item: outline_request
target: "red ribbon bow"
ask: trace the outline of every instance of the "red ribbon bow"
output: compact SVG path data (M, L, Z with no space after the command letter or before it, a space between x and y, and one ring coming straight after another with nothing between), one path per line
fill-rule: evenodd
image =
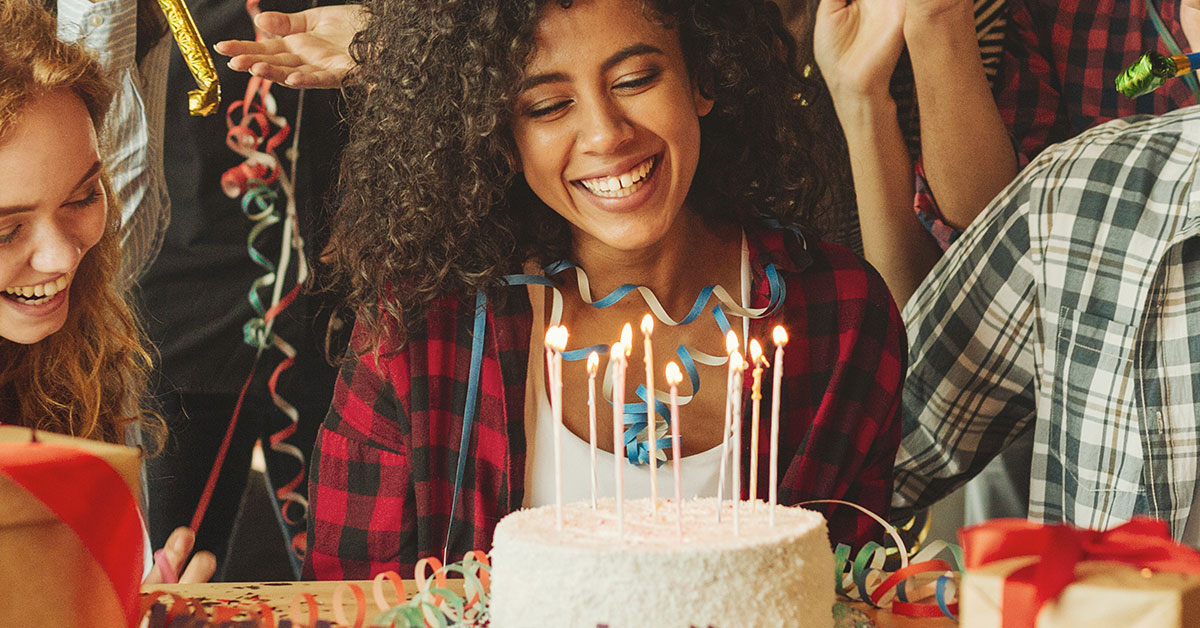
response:
M959 536L963 547L965 568L969 570L997 561L1022 556L1038 556L1040 561L1012 572L1005 580L1002 601L1002 628L1027 628L1035 625L1037 616L1043 605L1052 600L1075 579L1075 566L1082 561L1118 562L1135 568L1177 573L1200 574L1200 552L1174 542L1164 521L1146 517L1136 517L1130 522L1104 532L1077 528L1066 524L1044 525L1020 519L999 519L960 530Z

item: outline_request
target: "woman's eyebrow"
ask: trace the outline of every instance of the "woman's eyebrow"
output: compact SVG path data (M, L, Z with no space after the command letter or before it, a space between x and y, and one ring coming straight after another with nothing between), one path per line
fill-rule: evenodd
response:
M86 182L98 173L100 169L100 163L97 159L89 169L78 181L73 187L72 190L77 190Z
M664 55L663 51L657 47L644 43L636 43L618 51L605 60L601 65L601 71L606 72L627 59L637 56L651 54ZM529 76L520 84L520 91L525 91L546 83L567 82L571 79L565 72L552 72Z
M23 204L10 206L0 207L0 216L6 216L35 210L35 205ZM96 175L100 170L100 163L98 159L77 182L73 187L72 191L78 190L82 185Z

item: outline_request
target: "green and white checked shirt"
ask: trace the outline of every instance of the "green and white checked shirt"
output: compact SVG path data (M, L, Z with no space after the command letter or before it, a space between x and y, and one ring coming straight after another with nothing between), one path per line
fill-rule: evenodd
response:
M1144 513L1167 520L1178 539L1187 520L1197 482L1200 453L1200 186L1200 107L1189 107L1156 118L1138 117L1108 123L1043 151L958 240L921 286L903 312L910 341L910 368L903 395L904 436L897 458L895 508L925 508L978 473L988 461L1027 429L1035 434L1030 490L1030 519L1105 529Z

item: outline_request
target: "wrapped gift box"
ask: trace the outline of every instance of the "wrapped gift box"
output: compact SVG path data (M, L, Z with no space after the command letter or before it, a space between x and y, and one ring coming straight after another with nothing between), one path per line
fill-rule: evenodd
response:
M137 598L143 559L143 543L138 508L140 456L136 449L40 432L31 443L31 429L0 425L0 626L92 626L100 628L136 625ZM131 527L136 536L130 540Z
M1084 561L1075 566L1074 579L1055 599L1049 600L1037 615L1035 628L1179 628L1200 626L1200 576L1138 568L1116 562ZM959 590L961 628L1002 628L1004 581L1016 571L1039 561L1041 557L1023 556L1000 560L966 570Z

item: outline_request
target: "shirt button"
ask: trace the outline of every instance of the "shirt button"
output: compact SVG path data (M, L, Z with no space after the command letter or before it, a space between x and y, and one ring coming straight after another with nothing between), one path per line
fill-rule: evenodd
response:
M102 16L98 14L94 14L89 17L89 24L93 27L100 27L104 21Z

